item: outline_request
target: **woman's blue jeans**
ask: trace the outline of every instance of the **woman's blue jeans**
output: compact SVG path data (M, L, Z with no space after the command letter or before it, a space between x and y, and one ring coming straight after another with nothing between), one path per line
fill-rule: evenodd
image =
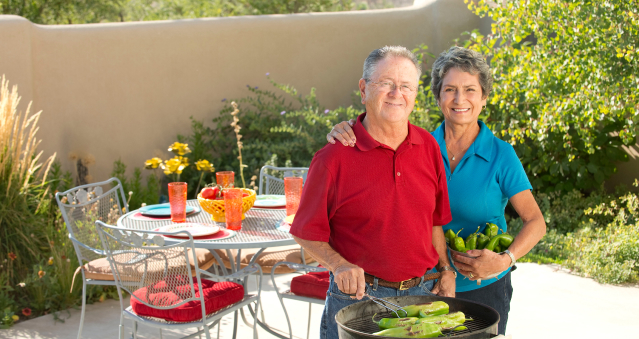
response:
M489 285L478 289L465 292L456 292L456 298L463 299L484 304L493 308L500 314L500 321L498 325L499 334L505 334L506 327L508 319L508 315L513 292L511 281L512 270L500 279Z
M338 333L337 324L335 320L335 316L338 311L344 307L348 306L366 299L366 297L361 300L354 299L340 291L334 281L333 273L330 273L330 283L326 298L324 311L322 316L320 328L320 339L338 339ZM435 280L423 281L420 285L406 290L401 290L379 286L374 283L372 285L366 284L366 291L369 295L380 298L397 296L420 295L424 295L429 296L434 295L430 292L434 286ZM429 273L436 273L435 269L426 272Z

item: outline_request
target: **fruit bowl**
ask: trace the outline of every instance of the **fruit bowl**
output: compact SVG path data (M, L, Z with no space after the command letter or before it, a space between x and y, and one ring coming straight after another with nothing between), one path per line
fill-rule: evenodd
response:
M225 222L225 205L223 199L219 200L210 199L206 199L201 196L200 192L197 197L199 203L203 210L207 212L212 215L212 219L217 222ZM245 196L241 199L243 200L242 209L242 220L246 219L244 214L253 206L256 199L256 192L250 189L240 188L244 193L248 193L248 196Z

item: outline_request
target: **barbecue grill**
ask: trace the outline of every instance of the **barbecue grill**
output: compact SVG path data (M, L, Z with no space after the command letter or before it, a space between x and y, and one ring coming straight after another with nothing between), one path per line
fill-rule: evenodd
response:
M445 336L468 339L482 339L495 337L498 333L499 313L489 306L460 299L435 296L401 296L397 297L380 298L376 300L386 300L394 304L402 306L439 301L443 301L449 304L450 313L460 311L473 321L465 321L466 330L444 333ZM339 310L335 317L338 327L339 339L384 338L389 337L371 335L379 330L378 326L372 320L373 315L377 313L376 319L394 317L394 313L371 300L356 303Z

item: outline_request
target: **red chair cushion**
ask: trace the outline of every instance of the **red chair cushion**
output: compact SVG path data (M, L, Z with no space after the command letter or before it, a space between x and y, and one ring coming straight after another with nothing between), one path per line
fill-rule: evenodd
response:
M170 288L165 281L161 281L149 286L141 288L135 291L133 295L146 303L157 306L168 306L177 304L185 299L189 298L191 290L189 281L187 277L178 276L170 279L170 284L176 287ZM195 296L199 298L200 292L204 292L205 308L206 314L212 313L242 300L244 296L244 290L243 286L233 282L217 282L201 279L202 284L202 288L200 289L195 279L194 284ZM157 309L149 306L139 301L137 298L131 297L130 301L132 309L137 315L154 317L177 322L190 322L202 319L201 303L200 300L190 301L177 307L169 309Z
M329 287L329 271L324 271L322 272L312 272L293 278L291 282L291 293L296 295L309 297L324 300L326 299L326 294Z

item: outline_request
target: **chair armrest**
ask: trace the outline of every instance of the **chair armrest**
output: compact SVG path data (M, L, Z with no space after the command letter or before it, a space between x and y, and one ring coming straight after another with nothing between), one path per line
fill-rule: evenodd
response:
M84 248L97 254L101 256L106 256L106 255L105 251L97 249L91 247L86 245L73 237L74 236L69 235L70 240L79 246Z

